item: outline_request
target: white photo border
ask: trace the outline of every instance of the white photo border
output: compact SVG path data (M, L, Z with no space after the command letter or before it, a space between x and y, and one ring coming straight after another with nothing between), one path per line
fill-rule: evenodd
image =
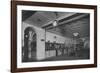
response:
M52 7L38 6L31 6L17 5L17 68L28 68L33 67L31 68L38 67L46 67L55 66L70 65L79 65L90 64L94 64L94 10L92 9L88 9L74 8L66 8ZM22 17L22 11L21 13L22 10L26 10L41 11L55 11L66 12L70 12L85 13L90 13L90 59L88 60L70 60L66 61L68 60L64 61L56 61L42 62L34 62L26 63L22 63L22 49L21 44L22 46L21 41L21 30L22 20L21 22L22 18L21 15Z

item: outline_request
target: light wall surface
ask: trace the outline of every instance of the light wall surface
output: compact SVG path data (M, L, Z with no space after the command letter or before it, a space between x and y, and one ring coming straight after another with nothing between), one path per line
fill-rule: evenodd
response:
M32 27L33 29L36 33L36 43L37 41L36 48L36 56L38 57L35 57L39 60L46 58L45 57L45 41L41 41L41 39L45 39L44 35L45 37L45 30L42 29L33 25L23 22L22 25L22 42L24 39L24 32L27 27ZM23 41L22 44L24 43Z

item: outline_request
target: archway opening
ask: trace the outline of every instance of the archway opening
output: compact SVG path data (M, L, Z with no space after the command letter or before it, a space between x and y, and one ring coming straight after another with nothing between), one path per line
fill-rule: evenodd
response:
M22 56L23 57L22 61L25 62L34 62L32 61L36 60L36 41L37 43L36 38L36 34L35 30L31 27L27 27L24 31L24 48L23 46L22 53L23 53Z

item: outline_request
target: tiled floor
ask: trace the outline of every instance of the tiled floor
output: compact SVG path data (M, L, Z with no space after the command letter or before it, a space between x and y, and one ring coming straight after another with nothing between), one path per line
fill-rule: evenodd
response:
M46 61L55 61L68 60L78 60L89 59L89 50L80 50L75 53L70 53L69 55L67 54L62 55L58 56L56 56L44 59L45 60L41 60L39 61L35 59L32 59L24 62L38 62L43 61L41 62Z
M68 56L67 54L54 57L49 58L42 61L52 61L65 60L76 60L89 59L89 51L87 50L80 50L82 51L78 51L75 55L75 53L73 53Z

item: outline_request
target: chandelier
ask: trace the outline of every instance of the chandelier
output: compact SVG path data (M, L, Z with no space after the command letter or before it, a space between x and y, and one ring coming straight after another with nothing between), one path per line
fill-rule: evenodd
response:
M58 13L56 12L53 13L56 15L56 19L53 21L53 25L55 28L58 24L58 19L57 21Z

